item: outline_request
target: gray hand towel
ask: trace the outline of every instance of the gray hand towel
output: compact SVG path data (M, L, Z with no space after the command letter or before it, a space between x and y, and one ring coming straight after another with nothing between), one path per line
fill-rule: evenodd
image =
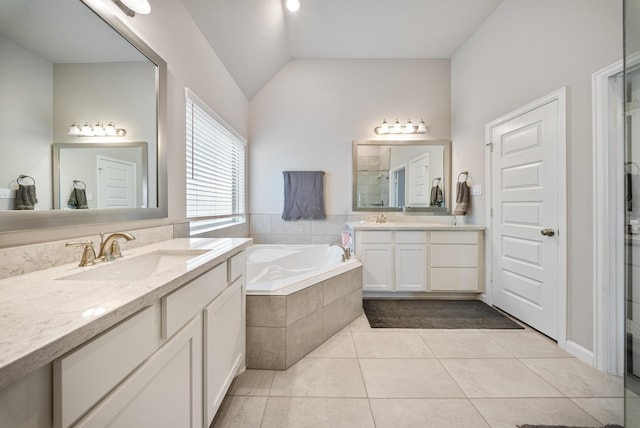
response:
M439 185L435 184L437 185L432 186L430 196L430 205L433 206L441 206L442 203L444 199L443 198L443 194L442 190Z
M462 182L458 182L457 185L456 206L454 211L454 215L464 215L467 213L469 204L469 189L465 180Z
M68 205L76 209L88 209L88 206L86 193L86 189L74 188L71 193L70 197L68 201Z
M324 171L284 171L284 206L282 216L282 220L313 219L326 219L324 204L323 183Z
M37 202L36 191L35 185L25 185L19 184L19 187L16 193L15 204L15 210L34 210L34 207Z

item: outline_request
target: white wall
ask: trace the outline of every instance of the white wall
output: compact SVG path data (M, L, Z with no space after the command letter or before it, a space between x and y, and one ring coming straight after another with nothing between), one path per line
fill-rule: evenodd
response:
M468 170L473 183L484 184L484 125L489 122L515 109L562 87L567 86L567 182L568 238L568 324L567 339L592 350L592 281L590 263L592 255L592 202L590 185L592 175L591 136L591 74L622 58L622 2L617 0L505 0L454 56L451 63L453 171ZM469 223L484 224L485 196L472 197Z
M431 131L420 139L450 139L450 60L295 60L287 64L251 101L251 119L249 161L250 169L249 185L250 193L249 209L252 214L281 214L283 206L283 170L325 170L325 205L328 216L351 214L352 140L375 139L373 129L385 118L392 123L397 118L404 122L410 117L414 123L424 119Z
M0 93L0 154L0 188L14 188L16 178L22 174L32 176L36 182L38 201L36 209L48 210L52 207L51 186L51 166L50 155L51 151L53 114L51 101L53 93L53 67L52 63L4 38L0 37ZM14 199L0 199L0 210L14 209Z

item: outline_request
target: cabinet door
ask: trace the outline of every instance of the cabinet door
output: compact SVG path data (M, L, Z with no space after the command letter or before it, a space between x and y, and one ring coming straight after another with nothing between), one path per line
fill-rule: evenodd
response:
M393 291L393 245L362 244L359 256L363 266L363 290L368 291Z
M205 361L205 388L204 397L206 421L206 426L210 425L223 399L228 388L239 369L244 366L244 340L245 318L243 314L244 290L244 277L242 276L209 305L205 309L204 313Z
M395 244L395 287L396 291L427 291L426 276L426 245Z
M198 316L190 322L100 403L75 426L80 427L184 427L198 428L203 426L202 415L202 318Z

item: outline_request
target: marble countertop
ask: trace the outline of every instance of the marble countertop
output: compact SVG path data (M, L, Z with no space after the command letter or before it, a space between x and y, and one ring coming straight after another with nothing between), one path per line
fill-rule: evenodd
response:
M474 225L456 225L440 223L410 222L390 222L382 223L360 222L350 222L346 225L355 230L441 230L448 231L453 230L457 231L461 230L472 231L482 231L486 229L484 226Z
M140 310L153 304L158 300L251 244L251 238L185 238L165 241L133 249L121 248L125 259L160 250L209 250L191 261L188 266L177 266L142 280L132 281L115 280L103 281L79 281L60 278L105 265L104 263L88 267L78 267L77 262L0 280L0 389L52 361Z

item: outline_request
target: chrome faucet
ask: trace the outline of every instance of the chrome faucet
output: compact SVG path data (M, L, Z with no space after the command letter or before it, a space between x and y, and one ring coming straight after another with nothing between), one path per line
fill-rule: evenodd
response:
M342 260L344 262L349 259L350 259L351 256L349 248L347 248L340 244L336 243L332 243L328 245L331 246L338 246L343 251Z
M105 238L104 233L100 233L101 241L99 252L97 258L102 261L111 261L116 259L114 258L122 257L122 255L117 239L122 238L126 239L127 241L136 240L134 236L128 233L124 232L117 232L111 234Z

